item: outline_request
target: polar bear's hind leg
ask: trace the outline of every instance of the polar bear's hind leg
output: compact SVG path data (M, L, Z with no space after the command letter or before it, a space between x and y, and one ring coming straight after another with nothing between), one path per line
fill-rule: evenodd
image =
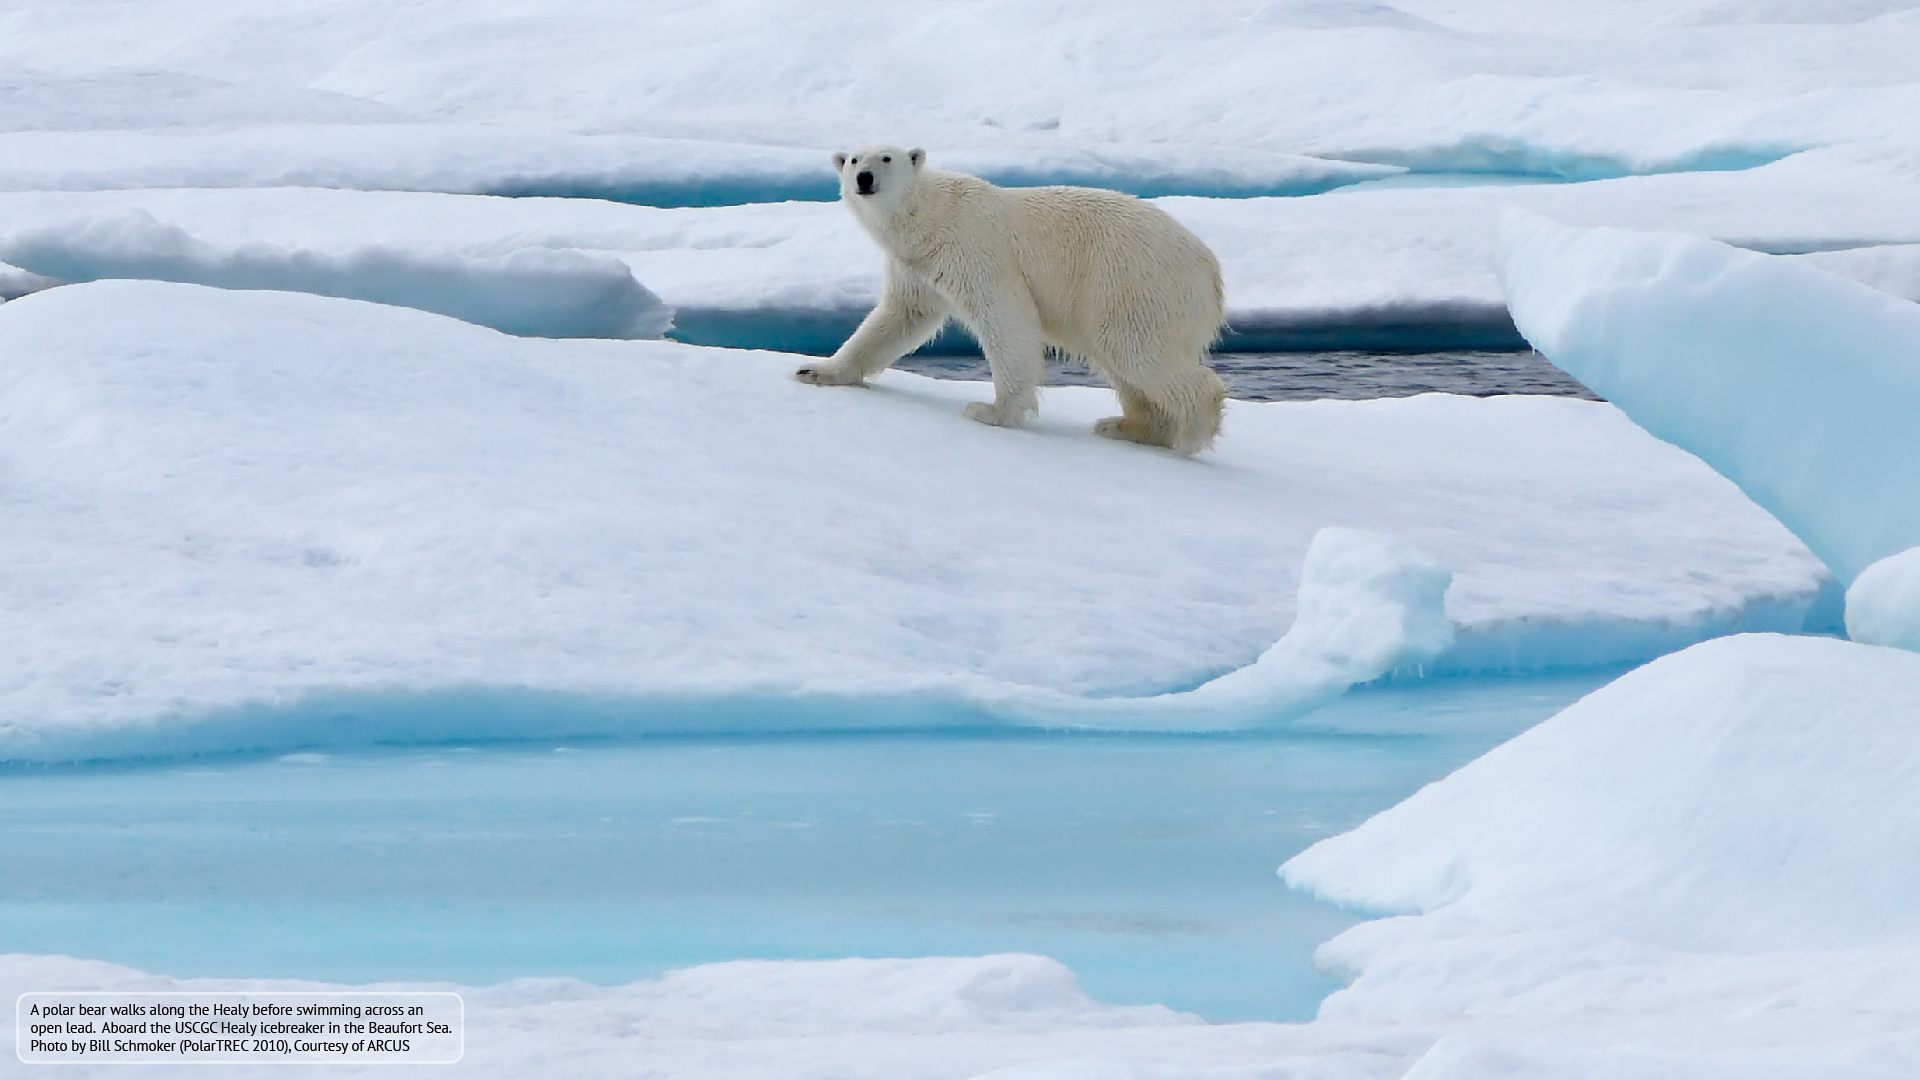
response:
M1110 353L1096 361L1112 381L1122 404L1122 414L1096 422L1095 435L1169 448L1186 456L1207 448L1218 435L1226 391L1218 376L1196 358L1173 367L1135 356L1129 363L1126 353Z
M1180 388L1169 403L1169 410L1173 415L1173 432L1171 448L1182 455L1191 455L1209 447L1219 435L1227 392L1226 386L1210 368L1201 363L1182 380Z
M1167 419L1144 393L1124 381L1115 380L1115 389L1121 402L1122 414L1097 420L1092 430L1098 436L1147 445L1170 446L1168 434L1164 431Z

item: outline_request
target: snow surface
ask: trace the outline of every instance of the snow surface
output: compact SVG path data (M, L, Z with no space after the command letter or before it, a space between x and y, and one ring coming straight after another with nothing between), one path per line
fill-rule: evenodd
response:
M1321 948L1319 961L1356 977L1322 1006L1321 1021L1455 1025L1464 1030L1438 1044L1409 1076L1901 1076L1920 1068L1920 914L1911 902L1920 877L1920 655L1828 639L1743 635L1702 644L1634 671L1353 831L1317 844L1282 867L1288 882L1346 904L1421 915L1363 923Z
M1849 638L1858 642L1920 651L1920 546L1883 558L1864 569L1847 591L1845 621Z
M640 19L582 0L435 0L398 7L373 0L331 0L265 10L240 0L154 0L134 7L105 0L23 0L6 13L0 60L7 79L0 128L35 137L83 133L94 161L134 160L167 141L265 184L290 152L342 161L445 161L510 180L530 157L550 176L581 160L689 156L692 146L595 150L594 140L657 138L707 144L712 170L748 173L788 147L817 152L886 136L973 155L969 167L1093 155L1170 172L1284 175L1302 154L1420 168L1586 178L1753 165L1799 150L1843 143L1918 144L1920 18L1900 2L1519 3L1514 0L1206 0L1182 5L1084 0L1040 6L1000 0L956 6L931 0L831 9L784 0L732 0L653 7ZM4 151L0 160L48 161L55 152L47 142ZM195 139L227 139L219 154Z
M1516 670L1637 660L1738 628L1798 629L1821 591L1825 571L1795 539L1700 463L1644 435L1610 406L1572 399L1450 397L1231 405L1221 451L1194 462L1093 438L1087 428L1114 405L1110 390L1054 389L1031 431L989 430L958 415L985 387L890 373L873 390L808 388L790 378L795 358L650 343L517 339L422 312L331 298L144 282L100 282L48 290L0 306L0 443L9 539L1 694L6 758L47 759L427 738L970 722L1011 695L1143 696L1194 686L1256 660L1293 623L1293 597L1310 538L1328 524L1383 533L1430 554L1454 575L1445 603L1459 640L1429 671Z
M1912 421L1920 387L1920 307L1818 269L1682 234L1572 229L1516 210L1502 228L1501 274L1516 322L1529 341L1558 366L1615 403L1649 431L1705 459L1793 530L1847 583L1878 559L1920 544L1920 429Z
M1798 261L1859 281L1885 292L1911 300L1920 301L1920 244L1875 244L1842 250L1813 252L1798 256Z

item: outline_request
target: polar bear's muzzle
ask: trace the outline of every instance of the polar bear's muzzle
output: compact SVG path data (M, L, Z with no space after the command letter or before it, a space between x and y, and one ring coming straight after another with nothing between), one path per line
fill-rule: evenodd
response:
M855 176L857 193L863 195L872 195L875 191L875 175L870 171L861 171Z

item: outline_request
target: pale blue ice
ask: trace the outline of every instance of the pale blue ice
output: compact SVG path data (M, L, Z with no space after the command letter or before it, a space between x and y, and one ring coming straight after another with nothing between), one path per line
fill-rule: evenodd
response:
M1307 1019L1335 982L1310 969L1311 950L1357 918L1286 890L1274 868L1315 840L1347 830L1604 682L1610 672L1537 680L1440 680L1401 689L1360 689L1308 719L1318 730L1222 737L951 732L656 739L623 744L444 746L127 766L17 767L0 775L6 874L0 881L0 941L8 951L73 954L180 976L257 976L487 983L519 976L566 975L609 985L711 960L1037 952L1065 961L1098 999L1165 1003L1213 1018Z

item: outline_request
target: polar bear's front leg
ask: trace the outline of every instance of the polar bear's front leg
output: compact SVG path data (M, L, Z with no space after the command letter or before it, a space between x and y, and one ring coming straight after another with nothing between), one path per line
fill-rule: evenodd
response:
M933 336L947 319L947 307L937 294L902 269L889 266L881 300L834 355L823 362L802 367L795 372L795 378L814 385L855 385L882 371Z
M992 426L1019 427L1038 410L1038 392L1045 373L1044 346L1037 309L1028 295L1003 295L969 321L987 358L995 388L995 400L991 405L978 402L967 405L966 417Z
M834 386L862 384L865 377L857 368L845 362L837 352L834 356L818 363L801 367L795 371L794 376L799 381L813 385Z

